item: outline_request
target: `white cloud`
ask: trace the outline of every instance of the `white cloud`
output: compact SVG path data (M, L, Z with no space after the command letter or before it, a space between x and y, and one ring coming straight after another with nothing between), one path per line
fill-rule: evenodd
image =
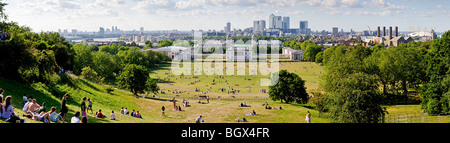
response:
M401 5L397 5L387 2L384 0L373 0L370 2L363 2L363 5L367 5L374 6L388 10L403 10L408 8L407 6Z

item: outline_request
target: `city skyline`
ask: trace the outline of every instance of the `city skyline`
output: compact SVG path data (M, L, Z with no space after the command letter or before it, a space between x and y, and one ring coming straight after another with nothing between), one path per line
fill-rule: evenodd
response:
M9 21L14 21L32 28L34 32L47 31L58 31L58 29L76 29L80 31L98 31L99 27L106 27L116 26L124 30L134 30L139 31L142 26L147 30L172 30L176 29L181 31L200 30L224 30L224 25L231 22L231 30L251 28L254 21L265 20L268 24L271 13L277 16L290 17L289 28L299 28L301 21L308 21L308 26L313 31L319 31L324 30L331 31L333 27L339 27L339 30L350 31L350 29L357 31L367 30L368 25L372 31L378 26L398 26L400 31L410 31L409 27L413 27L417 31L419 26L423 32L427 26L427 31L436 26L436 31L443 32L450 29L450 25L446 24L450 21L450 2L442 0L400 0L396 1L374 0L285 0L278 1L272 0L153 0L133 0L129 1L121 0L76 0L72 1L64 0L46 0L42 1L20 0L3 0L7 4L5 13L9 16Z

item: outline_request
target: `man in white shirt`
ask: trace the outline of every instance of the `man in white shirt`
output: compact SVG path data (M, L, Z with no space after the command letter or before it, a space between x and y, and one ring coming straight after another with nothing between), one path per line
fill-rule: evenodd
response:
M72 116L71 123L81 123L80 118L79 120L80 113L81 112L77 111L74 116L73 118Z
M196 118L195 122L198 123L200 123L202 116L201 115L197 118Z

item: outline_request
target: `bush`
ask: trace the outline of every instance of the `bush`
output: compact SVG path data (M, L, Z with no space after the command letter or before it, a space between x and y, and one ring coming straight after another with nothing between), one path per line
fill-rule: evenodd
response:
M97 72L89 67L85 67L82 69L81 76L81 77L91 81L96 82L98 83L103 82L103 78L102 78L99 76L98 76Z

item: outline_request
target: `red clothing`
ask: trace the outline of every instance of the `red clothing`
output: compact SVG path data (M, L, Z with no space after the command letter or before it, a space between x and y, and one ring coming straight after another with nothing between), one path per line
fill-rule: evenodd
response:
M97 115L97 117L104 117L104 116L100 111Z

